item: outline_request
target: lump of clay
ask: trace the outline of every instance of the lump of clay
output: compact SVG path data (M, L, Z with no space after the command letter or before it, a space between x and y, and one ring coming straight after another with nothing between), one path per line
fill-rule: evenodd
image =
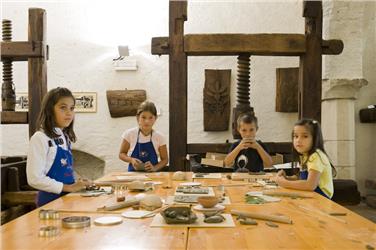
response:
M161 212L161 214L165 220L167 224L190 224L197 220L197 218L196 214L191 211L190 207L170 207Z
M186 180L186 173L181 171L178 171L174 173L172 177L173 180L178 181Z
M145 184L143 182L139 181L133 181L128 184L128 189L132 191L144 191L145 189Z
M206 212L208 213L204 213L205 219L204 217L204 222L209 223L220 223L224 221L225 221L225 218L226 217L222 216L220 212Z
M150 195L145 195L140 201L140 206L146 210L150 210L148 211L154 210L158 208L162 207L162 201L160 197L154 194L148 194Z

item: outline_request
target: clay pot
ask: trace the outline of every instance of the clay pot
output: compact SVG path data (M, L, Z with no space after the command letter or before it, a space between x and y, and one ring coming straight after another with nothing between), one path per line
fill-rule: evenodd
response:
M202 207L207 208L211 208L215 206L219 201L218 197L212 196L201 196L197 198L198 203L202 205Z

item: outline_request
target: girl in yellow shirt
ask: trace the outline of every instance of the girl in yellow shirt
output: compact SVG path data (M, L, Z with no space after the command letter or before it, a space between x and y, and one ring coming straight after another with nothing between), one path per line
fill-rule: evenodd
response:
M319 124L317 121L310 119L302 119L295 124L292 134L293 144L293 160L301 165L300 180L288 180L283 170L278 173L274 180L279 185L286 188L296 189L301 190L314 191L330 199L333 195L334 191L333 188L333 172L336 173L324 149L322 132Z

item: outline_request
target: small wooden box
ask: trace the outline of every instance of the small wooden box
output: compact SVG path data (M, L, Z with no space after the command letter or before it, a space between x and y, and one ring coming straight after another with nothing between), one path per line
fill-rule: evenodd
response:
M202 158L201 163L202 164L212 166L220 167L224 167L224 160L227 155L225 154L217 153L207 152L205 158Z
M276 155L274 155L270 156L272 157L273 165L280 164L284 163L283 162L283 155L281 154L276 153Z

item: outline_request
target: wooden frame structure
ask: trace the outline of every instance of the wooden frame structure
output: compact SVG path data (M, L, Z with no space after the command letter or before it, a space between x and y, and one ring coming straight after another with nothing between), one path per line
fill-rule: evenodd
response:
M187 1L169 1L169 37L158 37L152 38L152 55L169 55L169 130L169 134L178 136L170 136L169 146L170 150L170 169L175 170L187 170L185 160L187 153L198 153L204 150L213 151L220 146L216 144L195 144L191 146L187 144L187 56L237 56L244 53L252 55L271 56L299 56L300 60L299 73L298 100L298 108L299 118L308 117L321 121L321 116L322 54L333 55L340 54L343 49L343 42L339 40L322 40L322 1L303 1L303 15L305 19L305 34L196 34L184 35L184 23L187 19ZM196 152L190 151L194 148Z
M44 9L36 8L30 8L29 11L28 36L28 41L21 41L1 42L1 60L22 61L28 61L28 92L29 108L28 112L2 111L1 114L1 124L29 124L29 138L33 135L36 130L38 113L39 113L43 96L47 93L47 67L46 62L48 58L48 47L46 44L46 12Z

